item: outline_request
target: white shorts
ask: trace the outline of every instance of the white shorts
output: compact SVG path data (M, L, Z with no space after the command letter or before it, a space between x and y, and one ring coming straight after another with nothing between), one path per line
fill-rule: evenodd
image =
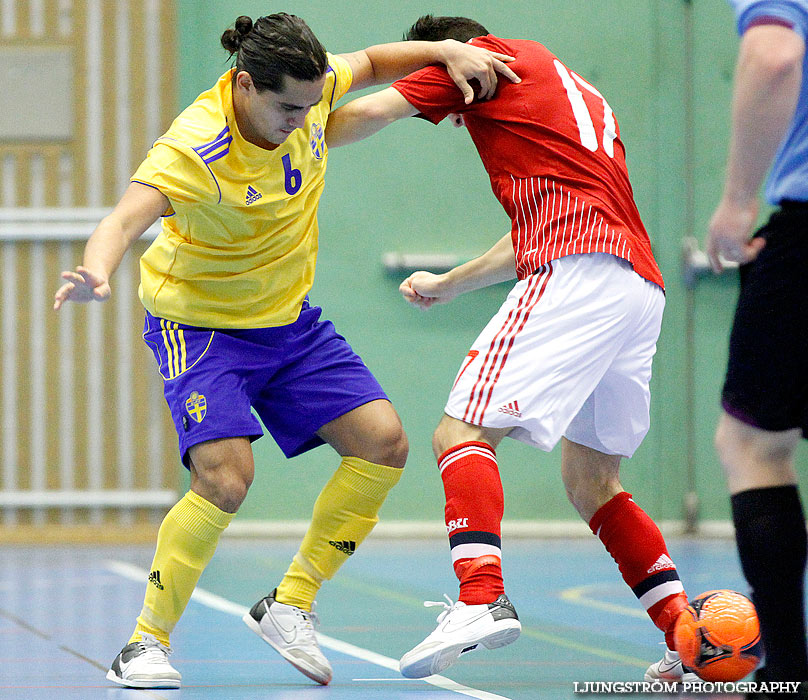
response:
M513 428L509 436L549 452L562 437L607 454L631 456L643 440L649 428L651 366L660 329L665 299L662 289L635 273L629 263L607 253L568 256L549 262L528 278L517 283L496 315L477 338L461 366L445 408L447 415L475 425L494 428Z

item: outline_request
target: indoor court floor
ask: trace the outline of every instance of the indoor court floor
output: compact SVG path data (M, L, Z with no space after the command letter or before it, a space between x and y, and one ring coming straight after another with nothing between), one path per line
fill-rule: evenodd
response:
M172 663L183 675L182 690L128 690L112 684L104 678L109 665L129 636L143 599L152 546L0 547L0 699L105 700L347 700L357 698L372 700L560 700L597 696L582 691L587 681L642 681L646 666L662 657L662 638L622 580L613 561L594 537L539 540L516 539L505 542L503 563L507 591L523 623L523 634L513 645L497 650L472 651L442 675L423 680L403 679L397 671L397 659L434 629L438 608L424 608L423 602L457 594L446 542L368 539L318 597L321 643L335 670L332 684L322 688L301 675L247 629L240 618L253 603L276 586L297 546L297 541L224 538L172 638ZM715 588L745 589L732 539L668 539L669 549L690 596Z

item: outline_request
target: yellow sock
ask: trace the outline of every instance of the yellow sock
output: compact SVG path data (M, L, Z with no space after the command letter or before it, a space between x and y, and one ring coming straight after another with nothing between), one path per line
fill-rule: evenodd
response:
M309 610L323 581L332 577L370 532L378 521L378 512L389 491L401 477L402 469L372 463L356 457L344 457L339 467L321 492L315 504L311 522L300 548L277 590L276 598L281 602Z
M169 646L169 635L180 618L188 602L202 572L212 558L221 534L235 515L225 512L190 490L167 514L159 530L156 550L151 568L143 607L130 641L139 641L141 632L150 633L165 645Z

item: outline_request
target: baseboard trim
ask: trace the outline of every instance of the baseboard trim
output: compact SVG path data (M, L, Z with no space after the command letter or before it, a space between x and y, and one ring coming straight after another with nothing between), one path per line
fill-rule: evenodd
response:
M159 524L139 524L133 527L110 524L101 526L89 525L66 526L57 524L47 524L43 526L0 526L0 543L7 545L57 545L154 544ZM537 521L520 520L502 522L502 534L504 539L561 539L593 537L588 527L581 521ZM249 538L301 540L308 527L308 521L273 521L237 518L225 531L223 537L231 539ZM445 525L439 521L384 521L379 523L369 537L370 540L393 540L416 539L445 540ZM693 538L730 538L735 535L730 521L702 521L695 532L687 532L684 521L660 521L658 525L666 538L684 537Z
M549 521L515 520L502 522L502 537L515 539L522 538L552 539L593 537L586 523L579 521ZM269 521L250 519L241 520L235 519L224 533L229 537L301 538L308 528L308 521ZM382 521L374 529L369 537L379 539L444 539L446 535L444 522L436 521ZM666 538L679 536L727 538L735 535L731 521L703 521L699 523L695 532L688 532L685 521L660 521L658 525Z

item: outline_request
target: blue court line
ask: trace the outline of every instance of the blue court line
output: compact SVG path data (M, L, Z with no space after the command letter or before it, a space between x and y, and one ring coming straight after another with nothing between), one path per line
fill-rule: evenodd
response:
M317 638L322 647L347 655L399 673L399 661L391 658L318 632ZM192 595L192 599L203 606L241 618L249 612L249 608L197 587ZM504 696L468 687L438 674L421 679L425 682L445 690L457 693L480 700L510 700ZM106 569L126 579L140 583L148 577L148 571L125 562L109 560L104 563ZM369 679L353 679L356 680L371 680Z

